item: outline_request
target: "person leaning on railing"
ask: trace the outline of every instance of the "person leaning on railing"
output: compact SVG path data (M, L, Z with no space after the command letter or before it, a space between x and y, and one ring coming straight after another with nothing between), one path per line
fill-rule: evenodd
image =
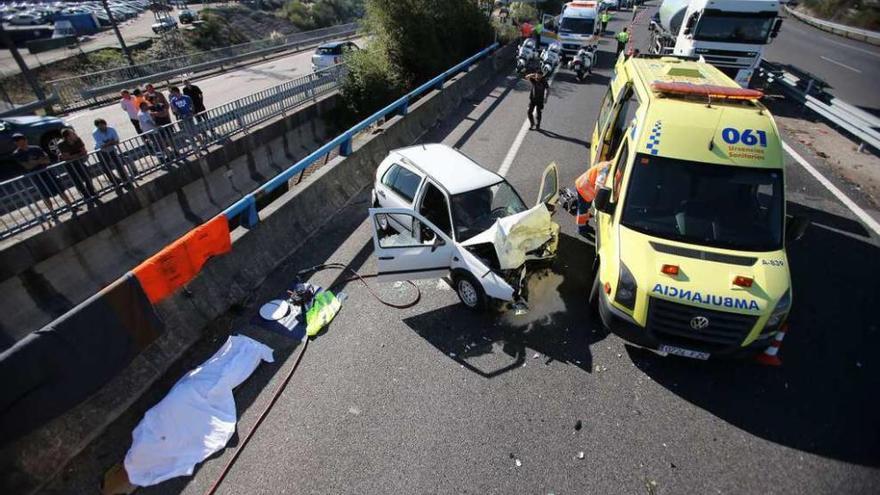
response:
M77 210L66 193L56 180L55 170L46 168L52 162L47 154L40 146L29 145L27 137L20 133L15 133L12 137L15 147L12 156L25 172L40 172L25 178L35 186L42 200L50 215L57 221L57 215L51 201L52 197L60 195L74 215Z
M106 120L98 118L94 122L95 128L92 133L95 144L95 149L99 151L98 156L104 167L105 174L114 185L117 191L120 192L120 186L127 188L131 188L131 179L128 174L117 149L119 142L119 136L115 129L107 125ZM117 172L118 176L113 173L113 169Z
M93 205L100 202L86 163L88 154L85 144L72 128L66 128L61 131L62 141L58 144L59 158L65 162L64 166L68 175L88 205Z

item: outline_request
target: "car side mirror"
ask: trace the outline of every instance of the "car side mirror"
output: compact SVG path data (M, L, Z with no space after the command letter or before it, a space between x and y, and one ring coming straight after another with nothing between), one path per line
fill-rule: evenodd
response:
M435 235L432 243L431 252L433 252L440 247L444 246L445 242L439 235Z
M597 191L594 199L593 204L596 210L610 215L613 211L613 206L610 202L611 194L611 189L604 187L600 187Z
M792 216L786 223L786 228L785 237L787 242L792 242L800 240L805 233L811 222L806 217L798 216Z

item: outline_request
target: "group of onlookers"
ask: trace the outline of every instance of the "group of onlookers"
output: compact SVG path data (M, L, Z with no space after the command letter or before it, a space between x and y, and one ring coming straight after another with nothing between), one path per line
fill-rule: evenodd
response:
M173 137L172 114L176 117L185 135L183 139L193 139L197 134L194 127L194 120L205 120L203 93L199 87L185 79L182 91L178 86L170 86L168 98L151 84L146 85L144 90L122 91L120 103L130 120L137 134L141 136L150 153L164 162L168 153L175 157L177 152ZM73 129L68 127L61 131L61 139L57 144L57 156L53 157L39 146L31 145L23 134L17 133L12 136L15 146L13 157L28 173L48 167L55 161L65 162L62 167L89 207L100 202L86 161L89 153L85 144ZM133 188L133 178L117 148L120 142L119 133L103 119L99 118L94 121L93 139L102 172L117 191ZM60 197L75 215L77 209L70 195L57 179L56 173L34 175L32 181L52 216L56 217L51 201L52 197Z

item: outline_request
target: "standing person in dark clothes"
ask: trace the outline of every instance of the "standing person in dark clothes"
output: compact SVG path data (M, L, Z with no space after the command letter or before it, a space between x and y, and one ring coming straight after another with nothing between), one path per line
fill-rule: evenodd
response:
M201 90L198 86L191 84L190 80L186 79L184 82L184 87L182 91L184 95L189 96L192 100L194 108L194 112L198 114L205 111L206 109L203 98L203 94Z
M53 170L45 170L52 160L40 146L29 145L27 137L19 133L15 133L12 137L15 148L11 156L22 166L25 172L35 172L43 169L43 173L31 176L30 181L36 188L51 216L57 220L57 215L51 202L52 197L60 195L72 212L77 213L71 201L61 186L57 182Z
M161 102L156 94L148 94L147 101L149 112L157 128L158 140L161 144L161 148L168 149L172 155L176 155L176 149L173 139L173 129L167 124L171 124L171 120L169 107Z
M540 130L543 109L546 98L549 96L549 84L541 71L526 75L525 79L531 83L530 95L528 111L528 117L530 124L530 129Z
M87 204L91 205L98 202L97 194L92 182L92 178L87 167L86 160L88 155L85 144L72 128L64 128L61 133L63 139L58 146L61 160L68 162L65 166L68 174L71 178L76 188L85 200Z

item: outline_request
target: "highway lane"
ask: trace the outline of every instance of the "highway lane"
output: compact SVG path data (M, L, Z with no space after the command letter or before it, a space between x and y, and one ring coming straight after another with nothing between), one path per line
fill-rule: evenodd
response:
M877 90L877 82L880 78L880 47L842 37L817 29L802 22L791 16L787 16L779 35L765 50L766 58L771 62L791 65L803 71L814 74L831 85L829 92L847 102L880 115L880 94Z
M209 109L252 94L295 78L311 73L311 56L315 50L311 49L306 51L294 53L265 62L249 65L193 81L204 91L205 105ZM66 122L72 126L84 141L88 149L93 149L94 143L91 134L94 128L93 121L97 118L104 118L111 127L115 127L121 139L135 137L136 133L127 116L117 102L63 116ZM167 87L162 91L167 95ZM360 40L354 42L361 44Z
M880 303L867 274L880 272L878 244L850 212L790 158L786 159L790 211L808 215L815 223L804 239L789 250L795 298L791 331L783 347L784 368L769 369L742 362L703 362L660 357L628 347L618 337L601 335L586 307L592 246L576 235L572 217L557 214L562 230L559 257L552 270L532 286L532 312L525 317L467 312L444 282L418 281L423 297L415 307L398 311L382 306L355 282L342 285L349 298L328 331L312 343L288 387L217 493L877 493L880 488L880 428L874 419L880 382L874 350L880 342L878 317L864 309ZM365 190L303 249L256 291L255 303L223 327L239 329L274 346L278 363L263 366L235 393L240 413L239 432L247 432L292 363L293 344L247 324L261 302L278 296L298 269L326 261L346 262L364 274L375 273L369 222L365 221L370 196ZM506 175L528 202L537 194L539 174L548 161L555 160L567 185L586 167L588 137L609 78L613 43L603 43L598 71L587 83L579 83L565 70L556 75L541 132L528 131ZM456 146L488 168L498 170L523 124L528 86L507 74L423 138ZM145 494L203 494L230 456L229 449L201 465L193 478L178 478L141 491ZM225 330L211 335L144 403L157 400L181 373L211 354L222 340ZM104 445L99 467L123 456L139 413L132 413L118 427L114 444ZM85 460L70 471L57 493L80 493L95 482ZM401 303L415 295L406 285L377 284L379 294ZM311 281L327 287L344 278L335 272L320 272Z

